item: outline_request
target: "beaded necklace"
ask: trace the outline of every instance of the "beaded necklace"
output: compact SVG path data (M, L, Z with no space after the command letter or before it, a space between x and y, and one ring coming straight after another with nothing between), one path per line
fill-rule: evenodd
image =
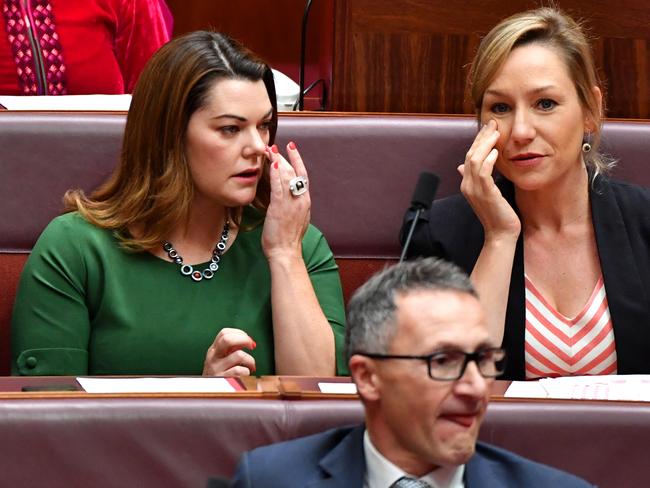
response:
M203 279L209 280L213 277L215 272L218 270L221 257L226 248L226 244L229 237L229 221L226 220L222 231L220 240L216 245L212 253L212 257L208 266L203 271L195 270L190 264L183 264L183 258L174 248L170 241L163 241L162 245L163 249L172 261L180 266L180 271L182 275L191 277L192 281L199 282Z

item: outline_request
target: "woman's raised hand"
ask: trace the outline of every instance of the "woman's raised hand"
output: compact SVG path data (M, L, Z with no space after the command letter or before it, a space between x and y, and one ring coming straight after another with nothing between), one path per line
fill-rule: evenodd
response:
M310 212L311 204L306 170L299 152L294 143L290 142L287 146L288 161L280 154L276 146L267 149L267 156L270 161L270 182L271 190L270 203L266 214L262 236L262 246L267 259L279 258L298 258L302 260L302 239L310 221ZM290 189L290 184L297 176L305 179L306 191L299 195L294 195Z
M250 375L256 371L254 358L242 349L255 349L256 345L255 341L242 330L233 328L224 328L218 334L206 354L203 371L203 376L245 376Z
M483 226L486 238L505 236L518 236L521 230L521 224L518 216L511 206L505 199L496 185L492 176L494 167L498 157L498 150L495 146L499 137L498 127L496 121L492 120L482 127L466 155L465 162L458 167L458 171L462 176L461 191L472 207Z

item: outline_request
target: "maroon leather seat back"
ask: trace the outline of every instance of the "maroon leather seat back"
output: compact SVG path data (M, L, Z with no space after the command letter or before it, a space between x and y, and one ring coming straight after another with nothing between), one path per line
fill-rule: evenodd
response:
M292 139L298 144L309 171L313 203L312 221L325 233L337 256L354 257L396 257L399 253L397 231L420 171L435 171L442 178L437 197L458 193L460 178L455 168L462 162L475 133L476 123L473 118L448 116L358 115L319 115L287 114L280 117L277 141L281 147ZM125 114L83 113L42 113L0 112L0 145L2 149L0 193L5 198L0 210L0 252L28 252L45 225L62 210L61 198L66 189L79 187L92 191L113 170L119 155ZM650 187L650 170L646 161L650 146L650 122L610 121L604 125L603 149L620 160L613 176Z
M41 398L28 400L0 399L0 470L3 486L43 486L58 488L131 486L154 487L202 487L211 474L230 478L242 452L259 446L320 432L328 428L359 423L363 418L361 403L354 401L302 400L295 401L200 398L66 398ZM480 439L533 459L574 473L603 488L614 488L644 486L648 470L645 446L650 435L650 407L646 404L626 404L618 402L564 403L554 402L492 401L480 432ZM281 469L291 469L291 459L287 461Z

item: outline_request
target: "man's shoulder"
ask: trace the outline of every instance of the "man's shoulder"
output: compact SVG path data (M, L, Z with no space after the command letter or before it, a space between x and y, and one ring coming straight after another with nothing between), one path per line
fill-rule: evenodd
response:
M467 488L473 488L477 486L499 486L504 488L525 486L529 488L541 488L551 486L555 488L583 488L592 487L593 485L578 477L555 468L528 459L506 450L487 444L479 442L476 447L476 453L468 463L466 468Z
M310 457L319 458L336 446L348 435L359 426L349 426L337 428L314 434L257 448L249 452L251 458L259 459L262 458L271 458L277 455L286 456L290 453L294 453L301 457Z
M257 448L243 455L238 466L233 486L238 487L242 486L259 488L280 486L289 487L297 487L329 477L335 477L340 481L350 478L360 477L364 466L363 455L363 425L333 429L320 433L296 439Z

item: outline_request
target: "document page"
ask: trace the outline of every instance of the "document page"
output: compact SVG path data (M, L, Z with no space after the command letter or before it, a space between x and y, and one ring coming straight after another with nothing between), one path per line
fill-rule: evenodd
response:
M8 110L18 111L22 110L37 111L128 111L131 100L131 94L123 95L75 95L53 96L0 96L0 106Z
M337 383L319 382L318 385L321 393L330 394L356 394L357 392L356 385L353 383Z
M551 378L545 378L535 381L522 382L518 381L513 382L505 393L505 397L516 398L542 398L565 399L604 400L635 401L650 401L650 375L606 375L604 376L582 376Z
M202 393L228 393L243 390L235 378L202 377L143 378L114 378L78 377L77 380L87 393Z

